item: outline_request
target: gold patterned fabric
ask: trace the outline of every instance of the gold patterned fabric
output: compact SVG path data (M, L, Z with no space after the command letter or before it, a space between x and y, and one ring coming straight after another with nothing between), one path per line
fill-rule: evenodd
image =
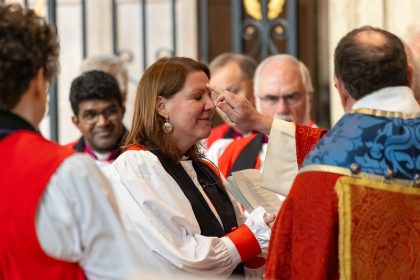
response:
M341 279L420 279L420 189L401 185L392 184L364 178L355 178L343 175L336 184L339 200L339 258Z

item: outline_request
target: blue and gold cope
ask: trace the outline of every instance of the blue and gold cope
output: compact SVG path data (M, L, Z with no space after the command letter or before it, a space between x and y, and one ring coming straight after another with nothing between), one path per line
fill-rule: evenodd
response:
M334 127L322 138L318 144L308 155L303 162L302 169L309 170L316 166L326 166L343 168L349 170L353 173L369 174L411 181L417 185L420 178L420 114L407 114L366 109L360 109L344 115Z

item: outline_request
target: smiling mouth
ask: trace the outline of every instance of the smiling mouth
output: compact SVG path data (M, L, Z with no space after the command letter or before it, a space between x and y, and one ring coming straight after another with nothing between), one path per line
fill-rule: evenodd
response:
M100 131L95 133L96 136L103 137L108 137L112 135L112 131L108 130L104 131Z

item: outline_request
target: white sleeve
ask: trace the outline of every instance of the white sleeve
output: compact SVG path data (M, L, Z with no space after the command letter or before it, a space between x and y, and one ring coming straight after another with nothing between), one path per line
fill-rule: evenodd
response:
M36 230L41 247L47 255L61 260L79 263L88 279L128 279L135 274L135 266L139 265L130 247L115 210L115 200L109 183L97 167L94 161L84 154L76 154L64 160L52 177L42 197L38 208L36 220Z
M215 237L208 237L201 235L199 225L196 219L190 203L174 180L164 169L157 158L152 153L145 151L127 151L113 163L113 185L117 198L122 218L131 241L140 258L153 270L174 274L181 273L189 273L204 277L228 277L239 263L240 258L232 242L226 237L219 238Z
M245 222L245 223L250 229L253 233L255 237L256 237L261 249L263 250L263 253L268 247L271 235L271 230L268 226L264 221L264 214L270 215L264 210L264 208L260 206L258 208L254 209L247 218Z
M247 216L245 221L245 217L242 213L241 206L239 202L228 192L227 193L232 202L238 222L238 227L245 223L252 232L256 238L258 242L263 253L265 253L268 247L271 236L271 230L264 221L264 214L268 213L261 206L255 209ZM223 183L227 180L221 173L221 179Z
M298 172L298 168L296 152L295 127L294 123L292 123L282 120L274 119L271 131L262 174L262 186L283 196L287 196L287 195Z

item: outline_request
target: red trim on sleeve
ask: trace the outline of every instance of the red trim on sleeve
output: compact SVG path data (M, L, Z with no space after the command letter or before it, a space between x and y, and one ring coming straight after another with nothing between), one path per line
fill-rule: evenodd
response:
M262 257L255 257L255 258L250 260L245 263L244 264L245 267L252 269L257 269L264 265L265 265L266 259Z
M261 254L261 249L259 244L257 240L251 230L244 224L225 236L229 237L234 244L239 253L241 257L241 262L246 262L250 260L255 258L257 255Z
M134 150L146 150L146 148L139 144L131 144L130 146L126 147L125 151Z

